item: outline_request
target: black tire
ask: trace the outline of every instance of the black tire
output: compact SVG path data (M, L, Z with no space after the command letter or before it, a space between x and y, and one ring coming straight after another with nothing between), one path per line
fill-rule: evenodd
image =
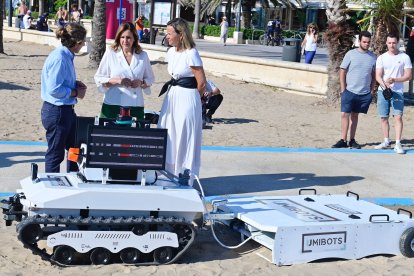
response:
M170 247L162 247L155 250L154 251L153 255L154 259L154 262L160 264L165 264L169 262L173 259L174 255L173 249Z
M399 245L400 247L401 254L407 257L412 258L414 257L414 227L413 227L406 229L401 236Z
M133 264L138 263L140 255L140 251L138 249L134 248L124 248L120 253L120 258L123 263L128 264Z
M110 263L111 259L111 253L108 249L104 248L95 248L92 252L90 256L90 261L91 259L92 264L97 265L106 265Z
M75 251L72 247L65 245L61 245L56 248L54 252L53 259L59 263L65 265L70 265L73 263Z
M40 226L36 224L26 226L22 231L21 236L21 237L25 243L26 242L30 244L34 244L42 238L42 231Z

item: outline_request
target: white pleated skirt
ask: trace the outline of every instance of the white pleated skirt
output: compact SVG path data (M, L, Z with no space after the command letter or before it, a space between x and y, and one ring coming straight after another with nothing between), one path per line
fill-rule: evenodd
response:
M194 179L194 175L199 175L201 160L202 130L202 109L200 96L197 89L189 89L176 86L172 86L165 97L160 114L158 125L159 128L166 128L168 132L166 163L166 170L177 175L186 169L190 169L192 176L188 184L192 185Z

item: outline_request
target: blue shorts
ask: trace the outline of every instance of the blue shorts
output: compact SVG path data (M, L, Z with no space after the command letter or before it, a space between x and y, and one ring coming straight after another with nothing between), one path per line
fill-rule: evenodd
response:
M379 116L383 118L388 117L389 117L390 113L390 108L391 106L393 111L392 114L394 116L403 115L404 105L404 98L403 93L399 93L395 92L392 93L392 97L389 101L384 98L383 94L381 89L379 89L377 95L377 111Z
M348 113L362 113L366 114L372 101L372 98L371 93L360 95L351 92L345 89L341 95L341 112Z

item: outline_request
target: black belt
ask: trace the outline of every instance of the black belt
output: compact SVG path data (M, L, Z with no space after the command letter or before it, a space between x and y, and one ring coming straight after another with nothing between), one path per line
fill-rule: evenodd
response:
M75 105L57 105L50 103L46 101L44 101L44 104L55 107L62 108L67 108L74 109L75 107Z
M173 78L169 81L164 84L159 95L160 96L162 95L169 90L171 86L179 86L185 88L197 88L197 81L195 77L182 77L184 78L175 79Z

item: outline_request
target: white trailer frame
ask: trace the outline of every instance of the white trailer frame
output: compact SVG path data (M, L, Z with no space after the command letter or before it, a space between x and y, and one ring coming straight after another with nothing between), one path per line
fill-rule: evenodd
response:
M358 195L348 191L348 195L309 195L229 198L224 201L213 202L216 211L213 216L229 225L272 251L271 262L279 266L303 263L329 258L350 259L356 259L379 254L404 255L408 257L414 257L414 221L410 212L402 209L397 212L360 199ZM219 218L221 213L223 219ZM228 219L234 216L233 220Z

